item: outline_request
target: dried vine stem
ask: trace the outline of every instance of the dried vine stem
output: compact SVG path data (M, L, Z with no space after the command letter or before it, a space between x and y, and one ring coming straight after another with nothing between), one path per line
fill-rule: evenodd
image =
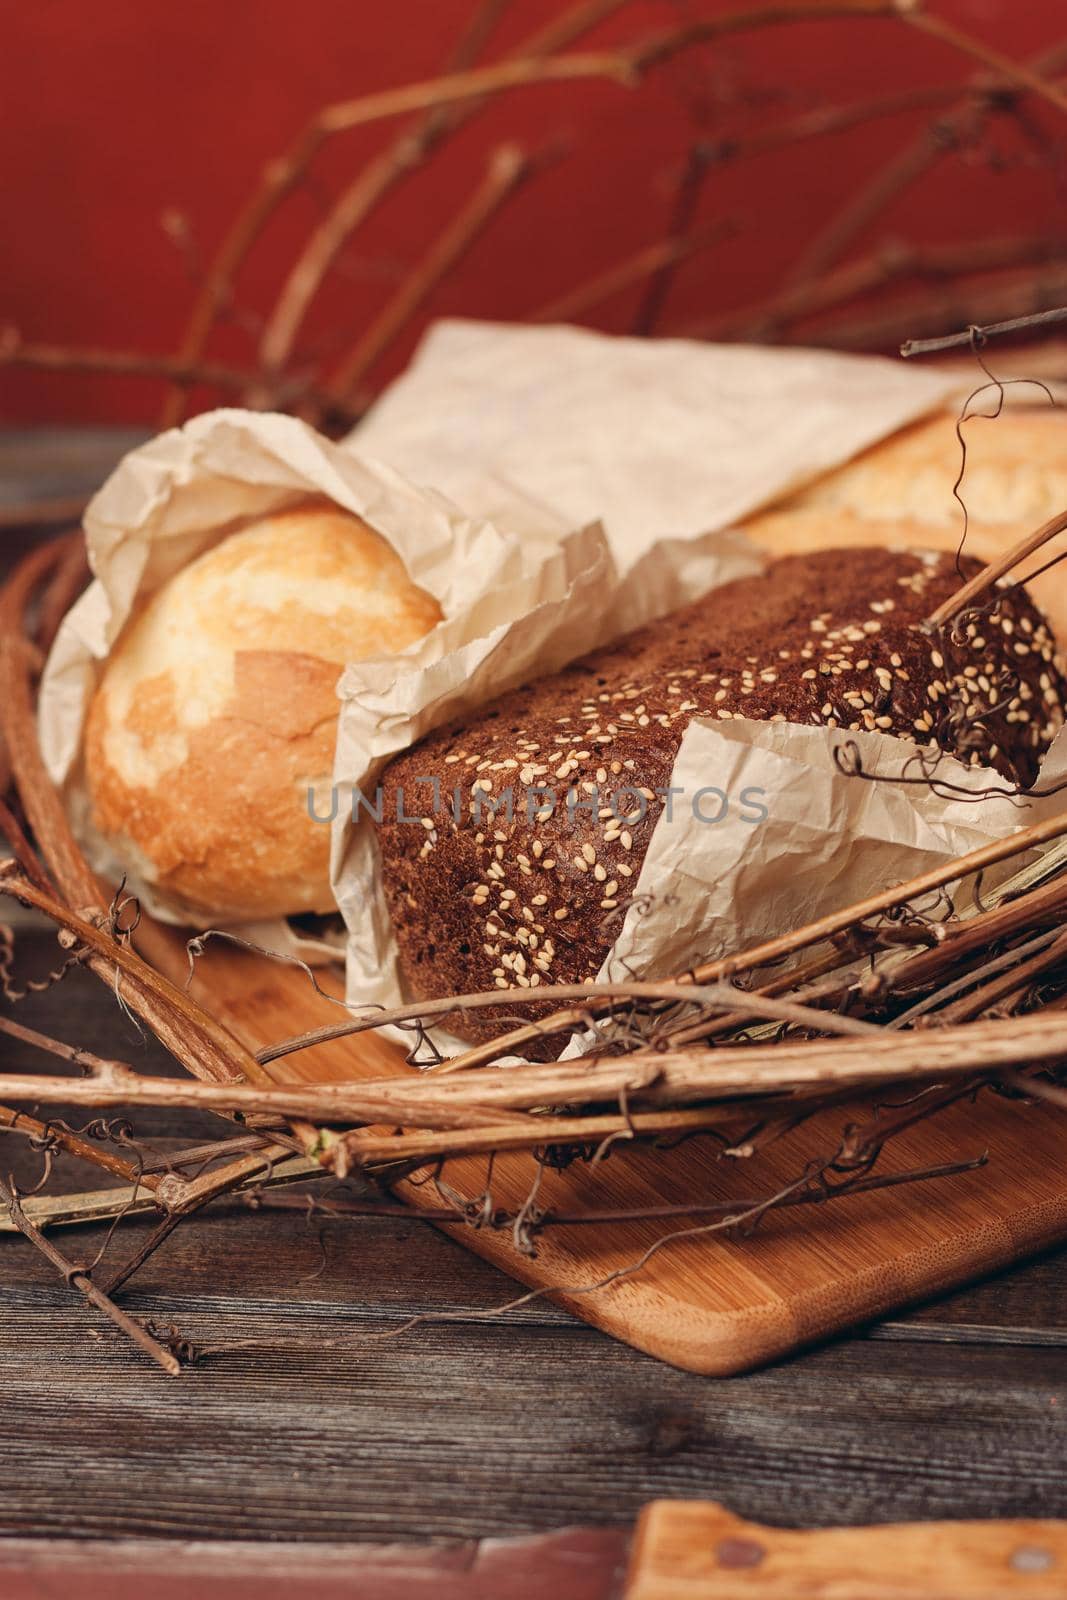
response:
M931 14L919 4L907 8L905 19L911 26L944 43L957 52L968 55L1000 77L1045 100L1061 112L1067 112L1067 95L1060 87L1043 76L1040 71L1006 56L960 29L943 17Z
M43 371L98 374L128 377L161 378L183 390L204 385L240 394L254 387L264 388L261 372L180 356L153 355L141 352L25 342L15 329L8 329L0 340L0 365ZM293 377L277 381L269 390L268 399L280 410L302 402L337 409L336 398L305 380ZM84 501L63 502L65 521L72 507L84 506Z
M113 1294L131 1278L170 1235L186 1220L221 1195L236 1192L251 1182L291 1181L310 1175L316 1164L303 1157L292 1161L285 1146L269 1145L260 1153L248 1156L193 1180L185 1180L171 1174L161 1180L156 1196L164 1203L166 1213L151 1234L137 1248L129 1259L113 1271L106 1284L107 1293ZM278 1164L288 1160L288 1165L278 1179Z
M536 324L572 320L620 291L729 237L735 230L735 225L727 221L713 223L692 233L668 237L642 249L619 264L597 275L539 308L527 320Z
M1058 937L1054 929L1015 946L975 969L965 971L940 988L929 993L889 1025L895 1027L922 1025L920 1018L928 1017L933 1026L964 1019L950 1015L952 1008L948 1002L995 974L1011 969L1009 976L1015 982L1030 952L1047 948Z
M0 863L0 891L43 913L88 951L84 964L111 987L122 977L122 999L156 1031L160 1039L195 1075L217 1081L267 1078L254 1056L190 999L98 924L67 908L21 875L11 871L12 863Z
M483 98L509 90L545 82L603 78L628 87L634 76L625 58L616 52L508 61L332 105L319 112L281 158L268 164L252 197L234 221L197 296L177 359L185 364L198 362L215 318L226 303L239 268L280 203L301 182L324 143L336 134L380 120ZM180 395L172 394L167 400L160 426L170 426L180 418Z
M921 86L873 99L865 99L838 106L818 106L793 118L776 121L740 136L713 137L704 142L702 159L711 164L723 163L745 157L759 156L810 138L823 137L852 129L870 122L918 111L935 109L961 99L961 85L955 82L948 84ZM1005 85L975 84L970 92L976 94L1002 93Z
M22 1134L42 1148L54 1147L95 1166L130 1184L137 1182L151 1195L157 1185L158 1180L142 1173L138 1164L117 1155L103 1145L93 1142L55 1121L43 1122L23 1112L0 1106L0 1127Z
M227 1141L207 1152L209 1158L240 1152L239 1160L190 1180L180 1176L171 1162L162 1173L146 1170L144 1159L136 1163L122 1159L57 1122L43 1122L0 1106L0 1126L28 1136L47 1153L54 1148L91 1163L134 1185L134 1192L145 1190L147 1201L166 1212L162 1221L131 1259L111 1277L106 1289L113 1294L180 1223L220 1194L243 1188L249 1183L287 1182L316 1171L316 1164L302 1157L294 1164L289 1154L291 1142L257 1137ZM121 1063L106 1060L0 1017L0 1030L30 1045L61 1057L99 1077L109 1079L128 1070ZM67 1085L66 1094L57 1098L76 1103L78 1080L54 1080ZM49 1101L48 1090L29 1096L36 1103ZM3 1082L14 1082L14 1075L6 1074Z
M6 841L21 869L34 884L46 893L50 893L52 888L37 857L34 853L19 822L4 800L0 800L0 834Z
M817 944L845 934L870 919L942 889L956 880L968 877L1067 834L1067 812L999 839L857 904L826 915L802 927L737 953L701 964L676 979L679 983L708 984L783 960ZM550 1033L587 1025L590 1015L597 1015L597 1005L558 1012L543 1020L521 1026L489 1042L475 1046L440 1065L425 1070L436 1077L490 1062Z
M253 1189L234 1197L235 1202L251 1209L304 1210L325 1220L385 1217L439 1224L467 1224L496 1231L512 1228L518 1214L501 1209L486 1218L482 1212L473 1217L470 1207L426 1207L380 1199L316 1199L306 1194L271 1193L260 1196ZM603 1208L570 1212L549 1208L538 1217L535 1229L610 1225L708 1215L723 1215L763 1204L760 1197L738 1198L730 1201L698 1201L652 1206L645 1209ZM984 1163L978 1160L898 1173L870 1175L840 1186L821 1196L816 1192L794 1195L780 1203L784 1207L807 1205L959 1174Z
M966 271L980 272L1058 260L1062 255L1062 241L1044 236L1031 238L977 239L949 246L920 248L895 239L886 243L873 252L826 273L785 288L768 299L726 314L687 324L681 331L688 338L767 338L774 330L839 307L905 279L949 280Z
M658 983L632 980L625 982L596 982L587 984L547 985L538 990L538 1001L573 1000L588 1001L584 1014L589 1015L589 1006L606 999L629 1003L637 1000L689 1003L720 1010L738 1011L744 1019L762 1018L842 1035L862 1035L879 1030L854 1018L833 1016L768 994L740 990L724 984L692 986L671 979ZM453 1011L500 1007L501 991L495 990L407 1004L340 1021L261 1049L256 1058L264 1064L315 1045L394 1024L449 1015Z
M533 163L520 146L509 143L492 152L484 177L467 201L453 217L360 340L331 381L331 391L342 401L356 390L362 380L398 336L422 303L479 237L500 207L530 174Z
M1067 530L1067 510L1052 518L1035 531L1022 539L1005 554L992 562L965 584L930 615L926 625L932 629L943 627L995 585L997 581L1059 534Z
M0 1015L0 1033L60 1058L75 1066L90 1072L107 1072L114 1066L119 1064L102 1058L87 1049L70 1045L18 1023L14 1019Z
M269 369L286 361L313 297L339 251L399 177L423 159L451 125L427 122L367 166L312 236L286 285L264 332L260 354ZM683 28L626 52L635 75L694 44L741 30L828 13L824 5L812 8L776 6L728 14L697 31ZM526 42L521 54L527 59L541 59L621 7L621 0L606 0L580 7ZM379 353L368 335L369 356L361 345L334 383L340 394L348 394ZM395 336L424 296L418 294L405 309L402 296L381 317L390 337ZM674 258L668 249L661 260L645 253L629 268L639 277L671 265ZM855 6L846 1L842 14L871 14L866 0ZM414 282L431 271L432 257L413 274ZM453 118L452 129L478 106L468 107ZM882 12L894 8L872 0Z
M262 340L261 357L269 368L286 360L298 328L323 277L345 241L397 178L425 157L431 139L423 128L398 143L366 168L315 233L287 283ZM632 282L671 267L702 244L674 237L647 248L630 260L546 307L531 320L542 321L573 316ZM887 114L920 103L946 98L948 90L894 97L881 106L848 109L845 113L819 112L801 121L786 139L849 126L866 117ZM630 58L642 69L693 43L702 42L713 35L682 30L650 45L636 47ZM711 27L719 34L780 20L803 20L801 16L783 18L772 7L761 16L742 11L714 21ZM576 28L556 28L527 42L520 54L536 58L574 37ZM784 142L782 135L752 139L753 152ZM597 20L619 8L619 0L594 8ZM335 380L341 394L355 386L351 374ZM701 243L722 235L718 224ZM581 20L582 32L593 23L586 15ZM453 128L465 117L462 111L452 122ZM438 122L431 142L445 127Z
M1067 912L1067 877L1061 876L1001 906L959 922L939 925L944 935L930 950L908 956L886 976L887 992L899 994L921 989L936 981L962 959L1030 928L1062 923Z
M54 1227L128 1219L161 1210L161 1203L148 1189L143 1177L150 1167L146 1160L139 1180L137 1171L131 1163L126 1185L97 1190L48 1195L24 1196L23 1211L42 1231ZM229 1188L205 1203L230 1199L251 1209L272 1206L283 1197L274 1191L324 1175L306 1160L289 1157L274 1164L265 1172L250 1175L244 1183ZM228 1147L251 1149L256 1141L252 1139L216 1142L218 1157L229 1153ZM161 1168L168 1163L176 1167L182 1164L185 1154L180 1152L170 1157L158 1158ZM13 1224L0 1217L0 1232L16 1231ZM136 1268L132 1263L121 1269L124 1282ZM298 1204L307 1209L310 1196L297 1197ZM398 1205L393 1208L399 1214L407 1209ZM209 1147L204 1147L199 1153L202 1160Z
M934 289L889 296L877 310L852 316L833 315L808 322L803 335L808 343L816 340L834 349L853 350L892 349L920 328L933 335L946 325L980 324L998 320L1026 308L1035 313L1061 305L1067 296L1067 269L1052 263L1042 267L967 275L941 281ZM792 334L785 332L783 342L792 342Z
M487 1110L532 1111L540 1107L604 1104L625 1095L630 1106L678 1107L735 1100L740 1096L780 1094L980 1073L1029 1061L1056 1062L1067 1059L1067 1017L1052 1010L999 1021L907 1033L877 1030L869 1037L811 1041L781 1040L771 1044L637 1051L622 1057L583 1057L572 1061L528 1065L520 1072L501 1071L377 1079L349 1083L225 1084L143 1077L111 1063L85 1080L5 1074L3 1084L6 1099L72 1103L102 1107L132 1105L174 1106L311 1118L319 1124L376 1123L432 1128L472 1112L480 1124ZM541 1118L533 1117L523 1131L528 1142L540 1143Z
M921 0L821 0L785 0L782 4L758 5L694 22L627 52L631 67L638 73L684 49L734 33L772 25L845 16L895 18L940 40L958 53L973 58L1003 80L1044 99L1061 111L1067 111L1067 95L1034 68L1006 56L955 26L926 12Z
M568 54L544 59L511 60L365 96L328 107L315 119L320 138L384 119L497 94L502 91L550 82L603 78L626 88L636 85L635 65L625 51Z
M578 7L526 43L527 55L331 107L318 114L281 158L267 166L257 190L233 223L199 292L178 357L183 361L198 361L216 316L227 304L237 272L278 205L302 180L325 141L339 132L386 117L481 102L489 95L546 80L599 76L632 86L648 71L685 50L736 33L777 25L832 18L888 18L912 23L919 9L917 0L798 0L745 7L665 32L649 40L596 56L547 54L619 8L619 0L594 0ZM287 283L264 336L262 350L268 370L276 370L286 358L311 300L342 245L400 176L421 160L448 125L423 121L405 141L401 140L362 172L311 240ZM1011 85L1067 105L1067 100L1032 67L1019 64L990 50L958 29L937 34L956 51L991 66ZM162 422L169 425L180 417L180 396L171 391Z
M593 1282L557 1290L548 1286L531 1290L499 1306L480 1311L423 1313L407 1319L397 1327L369 1338L392 1339L419 1326L456 1321L495 1321L547 1295L558 1294L562 1301L596 1293L640 1272L656 1254L673 1243L725 1233L749 1234L769 1212L800 1206L820 1205L877 1190L965 1174L985 1164L984 1155L969 1161L898 1174L848 1178L834 1182L828 1178L828 1167L816 1164L797 1179L770 1196L692 1208L655 1208L643 1213L609 1212L570 1217L548 1214L539 1219L534 1230L574 1222L630 1221L706 1215L721 1219L678 1230L657 1238L635 1261L615 1269ZM152 1328L184 1363L193 1364L208 1357L256 1348L331 1349L356 1348L355 1341L342 1339L312 1340L241 1339L215 1345L195 1345L174 1329ZM406 1215L448 1226L451 1219L404 1207ZM454 1220L467 1224L471 1219L465 1215ZM357 1347L362 1350L366 1341L363 1337Z
M993 69L993 77L968 90L968 105L976 116L1013 94L1036 94L1063 108L1067 94L1043 75L1057 52L1026 63L1015 62L938 19L925 17L917 0L797 0L745 7L667 31L649 40L597 54L551 55L624 5L626 0L584 0L524 42L519 54L487 67L450 72L441 78L325 108L311 121L282 157L266 166L258 187L229 230L199 290L180 351L173 361L118 352L52 351L58 364L69 369L84 361L107 370L147 371L145 362L171 381L162 423L171 424L183 414L180 385L201 380L239 387L252 403L287 407L315 419L351 423L357 415L337 399L351 389L367 350L355 351L334 383L321 388L303 377L281 374L309 304L344 243L390 188L491 96L535 82L600 76L628 84L685 50L739 32L808 20L882 17L922 28L958 53ZM287 281L262 335L259 370L245 374L199 362L216 316L229 305L237 272L278 206L305 177L322 145L336 134L365 123L409 113L420 120L360 173L312 236ZM796 137L804 137L911 106L942 102L950 90L918 90L864 107L828 108L798 120ZM676 227L671 240L630 269L654 279L637 320L648 328L659 312L681 248ZM505 0L485 0L455 58L465 64L483 45ZM910 169L868 207L867 220L919 173ZM781 141L779 128L748 141L753 153ZM406 324L402 306L394 305L389 340ZM839 254L844 240L836 238L833 254Z
M982 326L972 326L961 332L936 338L907 340L900 346L900 355L905 358L940 353L953 349L982 347L992 338L1033 331L1067 322L1067 307L1058 307Z
M939 1026L955 1025L988 1015L1016 995L1024 995L1036 979L1067 960L1067 936L1044 935L1044 941L1052 940L1049 947L1019 962L1007 971L978 985L968 994L938 1010L937 1021Z
M180 1377L181 1369L179 1361L152 1337L142 1325L124 1312L95 1284L86 1272L68 1260L25 1215L16 1192L0 1180L0 1202L5 1205L15 1226L39 1251L71 1287L75 1288L170 1376Z
M895 154L856 195L850 196L844 207L802 252L785 285L795 286L827 271L876 218L938 163L948 151L960 148L965 141L976 136L987 114L1005 94L1005 80L984 79L969 85L948 117L940 118L902 151ZM1067 48L1060 44L1032 58L1026 66L1039 73L1058 71L1067 57Z
M745 992L771 997L788 993L792 1000L806 1005L844 991L849 980L841 976L842 954L834 947L824 954L777 975ZM751 1019L744 1011L732 1011L713 1017L703 1016L695 1022L688 1017L679 1017L669 1021L652 1041L657 1048L662 1037L668 1039L672 1045L680 1045L723 1035L749 1024Z
M696 32L691 28L676 30L628 50L592 55L555 56L548 54L559 37L573 37L618 7L614 4L593 4L576 10L577 27L564 26L532 41L536 53L325 108L310 123L282 157L268 165L253 196L234 221L197 296L178 358L184 363L198 362L216 316L227 302L237 272L279 204L300 183L326 140L340 132L384 118L485 99L502 91L547 81L602 77L631 88L642 72L693 44L716 36L773 23L841 15L893 15L906 0L796 0L792 4L763 6L727 14ZM321 246L300 292L306 304L321 278L319 260L333 256L390 183L395 160L387 157L385 165L363 177L360 188L349 196L343 217L335 218L327 245ZM271 335L271 354L275 363L283 354L302 312L294 292L281 326L276 323ZM180 418L180 395L172 392L165 405L160 426L170 426Z
M403 132L391 146L364 167L316 227L294 265L267 320L260 344L260 360L268 372L280 369L289 359L296 337L319 288L349 239L398 182L416 169L441 142L477 113L482 102L476 100L449 107L437 106L424 113L414 128ZM620 9L629 0L584 0L519 45L511 59L540 59L575 42L582 35ZM452 64L455 71L468 66L480 47L487 30L485 15L475 19Z
M120 1220L144 1215L155 1208L155 1201L145 1193L136 1197L133 1188L114 1188L58 1195L47 1193L24 1198L23 1211L30 1221L43 1232L54 1227ZM10 1218L0 1215L0 1233L11 1233L19 1231Z

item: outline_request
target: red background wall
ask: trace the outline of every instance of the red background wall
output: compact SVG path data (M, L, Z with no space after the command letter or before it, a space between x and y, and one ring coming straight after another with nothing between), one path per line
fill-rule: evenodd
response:
M196 253L209 255L265 160L282 149L319 105L439 72L474 0L301 0L181 0L35 0L5 8L2 57L4 245L0 282L0 325L16 326L24 339L173 350L191 300L190 263L167 237L161 218L170 210L187 217ZM819 104L851 102L914 85L966 81L974 69L943 45L890 20L807 24L735 37L676 60L632 93L602 83L536 88L494 104L382 208L344 257L306 330L305 348L342 352L482 173L487 151L502 138L518 137L535 150L561 134L568 156L540 173L497 219L427 309L499 317L518 317L662 234L686 150L694 138L763 125ZM908 137L931 120L929 113L903 115L711 175L700 217L729 216L738 224L735 239L684 264L663 327L759 298L775 284L806 238ZM889 236L936 243L1047 228L1061 221L1062 193L1044 145L1000 123L989 142L947 164L881 221L867 245ZM238 325L222 331L211 348L219 356L249 361L257 314L272 300L298 245L327 200L392 131L379 126L344 135L320 160L314 180L276 218L240 280ZM6 419L151 417L158 407L159 387L142 382L0 371L0 416ZM1020 59L1067 33L1063 0L930 0L931 8ZM576 48L591 48L727 9L718 0L634 0ZM498 56L561 10L568 0L511 0L484 54ZM609 301L591 320L626 329L637 298L632 292ZM1062 146L1067 120L1030 100L1036 124ZM380 379L407 354L415 328L376 371Z

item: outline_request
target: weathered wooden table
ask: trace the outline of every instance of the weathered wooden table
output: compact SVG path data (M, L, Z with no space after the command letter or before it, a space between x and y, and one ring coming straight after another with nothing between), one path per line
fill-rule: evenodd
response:
M296 1541L454 1541L537 1532L575 1523L621 1529L651 1497L711 1497L766 1523L821 1525L942 1517L1067 1516L1067 1250L753 1376L714 1382L661 1366L539 1302L503 1317L483 1314L512 1295L511 1282L437 1232L408 1221L309 1219L305 1214L214 1210L188 1222L151 1260L123 1296L127 1309L176 1326L197 1344L236 1346L166 1379L62 1284L23 1239L0 1234L0 1535L89 1539L128 1537ZM173 1070L160 1047L141 1039L100 984L79 973L18 1007L22 1021L147 1069ZM25 931L19 941L26 968L46 970L56 949L50 933ZM161 1116L138 1131L195 1139L218 1124ZM388 1338L377 1337L408 1314L442 1308L455 1318ZM91 1260L103 1230L82 1229L61 1235L66 1253ZM42 1057L0 1041L0 1071L42 1067ZM8 1136L0 1150L3 1172L30 1155ZM124 1253L147 1223L135 1219L123 1226ZM596 1559L609 1566L622 1546L606 1539ZM576 1585L592 1557L568 1567ZM0 470L14 449L0 438ZM395 1592L422 1593L409 1576ZM97 1183L80 1168L78 1186Z

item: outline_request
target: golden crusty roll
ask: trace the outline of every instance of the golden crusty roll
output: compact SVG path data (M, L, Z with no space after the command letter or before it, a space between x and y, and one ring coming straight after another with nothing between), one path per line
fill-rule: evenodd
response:
M400 651L429 632L443 615L435 599L414 584L393 548L361 519L321 500L247 523L171 578L128 623L107 660L89 712L85 741L85 769L93 824L113 852L174 916L193 923L240 922L334 908L329 882L329 828L310 816L306 791L330 782L339 708L335 686L345 663Z
M778 555L870 543L892 549L956 550L962 530L962 511L952 492L962 458L955 430L957 414L945 412L908 427L744 524L754 541ZM1027 534L1067 508L1067 419L1052 407L1007 409L998 418L976 416L963 424L968 450L966 473L959 489L970 513L965 553L986 563L1004 553ZM1067 641L1067 562L1029 584L1029 592L1051 622L1062 647ZM1020 579L1067 549L1067 536L1061 536L1011 574Z

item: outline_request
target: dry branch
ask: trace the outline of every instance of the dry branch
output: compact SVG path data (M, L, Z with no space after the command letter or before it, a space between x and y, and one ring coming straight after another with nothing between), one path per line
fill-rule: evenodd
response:
M85 965L111 987L131 1009L148 1022L176 1057L198 1076L222 1082L247 1077L255 1081L264 1077L263 1070L253 1056L184 993L147 965L109 932L101 914L96 922L70 910L22 876L10 870L12 863L0 863L0 891L43 913L73 937L74 943L86 949Z
M0 365L67 373L105 374L118 377L161 378L185 391L202 385L243 395L253 389L260 393L263 403L278 409L294 408L304 404L331 410L349 423L357 421L357 413L346 411L336 398L301 376L288 376L267 382L258 370L237 368L213 362L128 351L24 342L15 330L9 330L0 341ZM54 509L62 508L63 514L58 520L78 520L86 502L82 499L59 502L44 520L55 521Z
M75 1288L171 1377L180 1376L181 1366L177 1359L146 1331L142 1324L127 1315L100 1289L96 1286L86 1272L70 1262L40 1231L24 1214L16 1192L0 1180L0 1202L5 1205L16 1228L33 1244L71 1287Z
M989 564L932 613L928 621L931 628L943 627L961 612L970 606L1012 570L1059 534L1067 530L1067 510L1052 518L1038 529L1021 540L1006 553Z
M686 337L764 339L781 328L846 304L910 278L936 282L952 279L960 275L1056 261L1062 257L1062 241L1042 236L1017 238L981 238L941 247L918 247L899 240L887 242L874 252L818 277L784 289L764 301L715 317L687 325L682 331Z
M842 254L888 207L942 160L949 151L956 150L977 136L989 111L1004 104L1005 81L985 78L968 85L958 97L959 104L948 116L939 119L877 171L866 186L861 188L814 238L801 253L782 288L796 286L826 272ZM1032 58L1027 67L1039 73L1059 71L1067 56L1067 47L1061 44Z
M946 326L992 323L1021 312L1036 313L1062 305L1067 295L1067 270L1059 263L1050 263L1041 267L962 275L916 291L881 298L868 311L854 315L833 315L808 322L802 340L844 350L893 350L918 330L935 336ZM792 335L785 335L782 342L793 342Z
M298 1211L326 1222L389 1218L435 1224L463 1224L500 1231L512 1229L519 1213L498 1209L490 1216L459 1206L422 1206L379 1198L332 1197L320 1199L306 1192L293 1194L252 1184L220 1199L253 1211ZM545 1228L600 1226L690 1217L727 1215L763 1204L766 1198L750 1197L727 1201L701 1201L653 1206L646 1209L596 1208L572 1212L548 1209L536 1221L537 1232ZM38 1228L66 1226L142 1214L152 1202L136 1198L133 1190L117 1188L63 1196L45 1196L29 1201L24 1209ZM781 1201L782 1208L813 1204L956 1175L982 1165L981 1159L898 1173L880 1174L841 1184L821 1195L817 1189L795 1194ZM13 1231L14 1225L0 1218L0 1232Z
M731 222L716 222L691 234L668 237L643 249L619 263L544 305L527 319L534 323L571 321L620 291L729 237L736 229Z
M395 185L419 166L441 142L476 114L483 102L478 100L427 109L413 128L405 130L386 150L371 160L341 194L312 233L292 269L265 325L260 345L260 360L267 373L284 367L312 301L346 243ZM629 0L583 0L518 46L514 59L540 59L575 42L583 34L622 7ZM486 33L486 17L475 19L452 64L455 71L470 64Z
M1067 812L988 844L855 905L824 916L800 928L775 937L749 949L699 965L677 980L684 983L704 984L734 978L740 974L784 959L843 934L876 916L886 913L1067 834ZM437 1067L427 1069L432 1075L443 1075L500 1058L550 1033L585 1025L598 1009L596 1005L560 1012L538 1022L523 1025L487 1043L477 1045Z
M480 236L500 207L530 173L531 162L518 145L504 145L492 153L484 176L465 204L451 220L365 333L331 381L331 390L341 401L352 395L371 368L385 352L429 295Z
M946 19L929 13L919 4L904 8L904 19L912 26L944 43L958 53L970 56L997 76L1046 101L1061 112L1067 112L1067 93L1043 76L1040 71L1006 56L960 29Z
M632 70L641 72L670 59L685 50L735 34L774 26L843 18L900 18L913 10L918 0L777 0L770 3L756 3L686 24L679 28L666 31L630 48L626 54Z
M78 1159L91 1164L130 1184L137 1182L150 1195L155 1191L159 1179L143 1173L139 1163L118 1155L101 1143L93 1142L55 1121L43 1122L25 1113L0 1106L0 1127L22 1134L43 1151L51 1147L57 1148Z
M1067 321L1067 307L1058 307L1047 311L1034 313L983 326L973 326L959 333L927 339L910 339L901 344L900 353L904 358L939 353L964 347L983 347L991 338L1038 330Z
M831 1015L759 992L749 993L724 984L688 985L672 979L657 983L633 980L615 983L608 981L568 985L546 985L538 989L538 1002L565 1000L582 1001L587 1013L593 1004L606 999L627 1007L637 1001L659 1001L695 1004L715 1010L735 1012L744 1019L762 1018L831 1033L861 1035L877 1030L857 1019ZM361 1017L351 1018L263 1048L256 1055L264 1065L286 1055L329 1041L399 1023L444 1017L455 1011L500 1007L501 993L495 990L406 1004L387 1010L375 1010Z
M358 1123L438 1129L485 1125L490 1111L531 1112L542 1106L604 1105L625 1094L629 1106L667 1108L732 1102L742 1097L849 1088L993 1072L1025 1062L1057 1063L1067 1059L1067 1016L1053 1011L969 1025L901 1033L884 1029L859 1038L643 1051L615 1058L589 1057L522 1068L324 1084L221 1084L145 1077L113 1064L83 1080L6 1073L1 1080L6 1099L102 1107L169 1106L306 1118L331 1127ZM534 1116L523 1127L522 1138L529 1146L546 1142L541 1118Z
M632 73L625 59L613 54L577 54L543 59L509 61L333 105L320 112L279 159L268 164L255 192L230 228L199 291L177 359L186 365L198 362L215 319L227 305L239 269L279 205L303 179L323 144L333 135L374 121L483 98L507 90L548 82L603 78L626 86L632 83ZM172 393L165 406L161 426L172 426L180 417L180 395Z

